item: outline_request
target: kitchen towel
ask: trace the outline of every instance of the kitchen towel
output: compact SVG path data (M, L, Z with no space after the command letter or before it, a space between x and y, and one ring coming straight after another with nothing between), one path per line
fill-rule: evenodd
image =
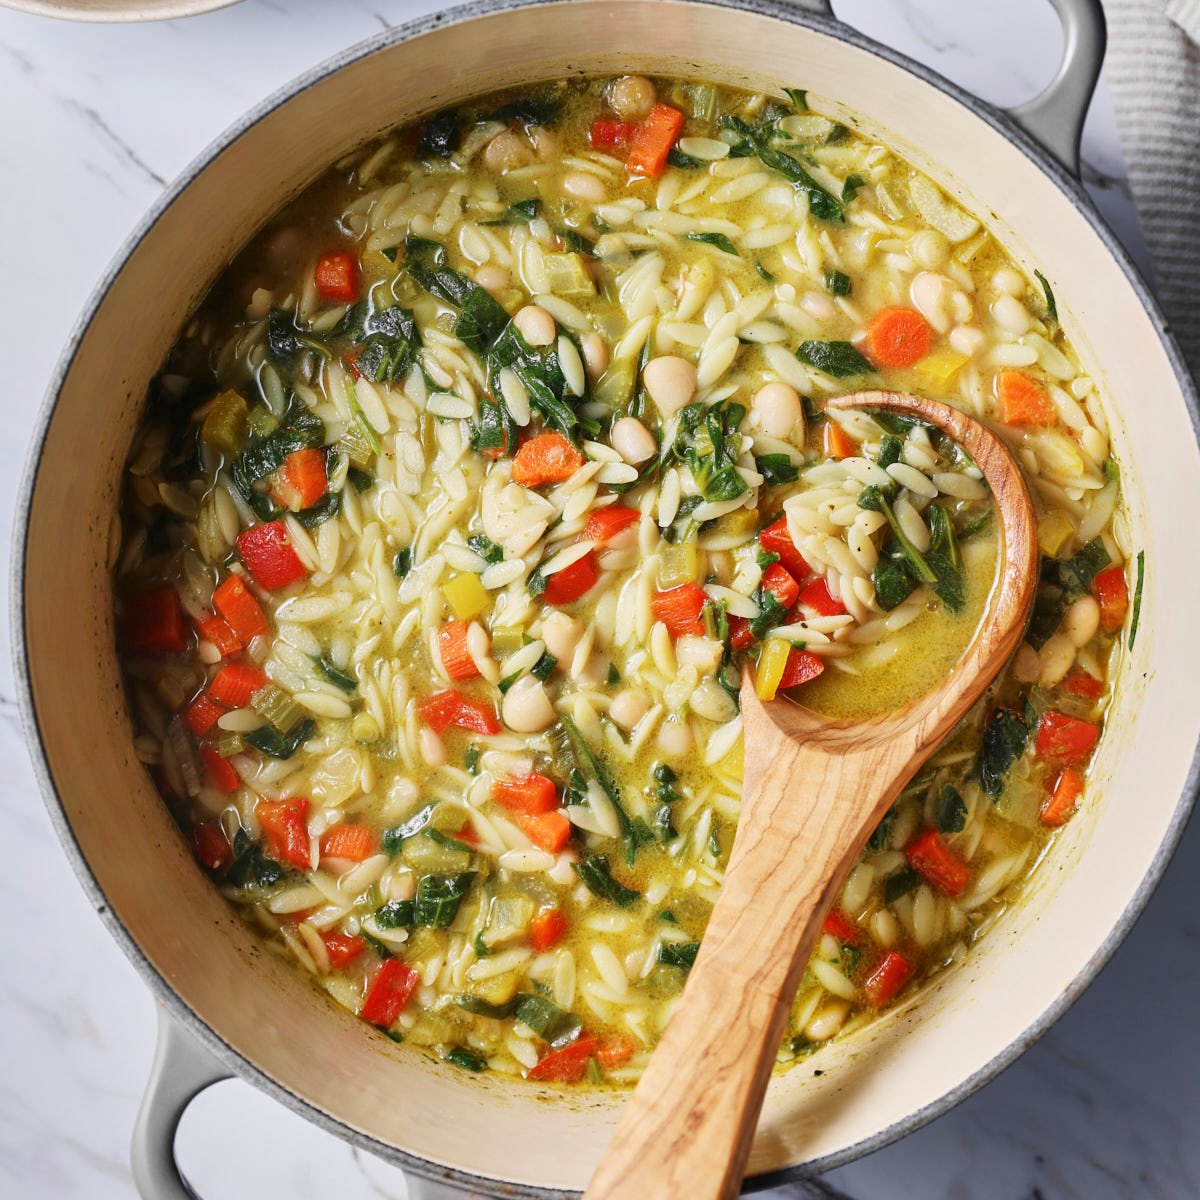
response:
M1120 136L1131 186L1154 262L1158 294L1173 331L1194 374L1200 378L1200 0L1104 0L1109 25L1108 68Z

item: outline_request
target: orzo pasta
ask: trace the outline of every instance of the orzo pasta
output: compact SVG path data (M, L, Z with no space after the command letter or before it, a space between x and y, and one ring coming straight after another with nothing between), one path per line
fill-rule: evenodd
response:
M116 586L119 630L139 753L218 886L344 1005L386 1031L465 1067L550 1082L629 1082L638 1076L692 964L737 826L741 760L738 672L749 661L761 697L784 695L833 715L885 711L925 691L952 670L987 604L997 557L990 498L975 464L934 430L893 416L824 412L836 392L878 385L940 398L989 422L1017 453L1035 496L1044 561L1033 625L1012 666L900 797L851 874L800 989L780 1062L796 1060L968 951L1088 792L1085 772L1102 724L1109 661L1127 616L1125 528L1101 401L1061 330L1049 283L1026 277L984 226L891 150L822 115L796 90L785 101L697 83L627 77L553 84L473 102L352 154L260 231L195 314L156 381L130 458Z

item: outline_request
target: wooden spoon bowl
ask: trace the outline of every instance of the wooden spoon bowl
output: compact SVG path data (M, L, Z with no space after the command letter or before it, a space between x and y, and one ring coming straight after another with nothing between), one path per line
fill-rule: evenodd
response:
M793 999L828 910L869 836L926 758L994 680L1019 643L1032 608L1038 559L1035 518L1027 488L1009 451L987 427L947 405L902 393L866 390L830 400L828 408L885 410L921 419L943 431L970 454L989 484L1001 525L997 582L990 608L961 661L940 686L899 711L864 720L830 719L791 702L761 703L747 677L741 689L745 765L740 817L721 892L684 991L585 1194L586 1200L720 1200L738 1194L759 1114Z

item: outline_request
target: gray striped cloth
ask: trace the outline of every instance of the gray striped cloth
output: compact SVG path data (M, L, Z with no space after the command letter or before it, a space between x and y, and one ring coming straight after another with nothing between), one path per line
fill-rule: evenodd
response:
M1200 377L1200 0L1104 0L1109 24L1108 67L1120 135L1132 188L1155 265L1158 293L1169 321L1194 374Z

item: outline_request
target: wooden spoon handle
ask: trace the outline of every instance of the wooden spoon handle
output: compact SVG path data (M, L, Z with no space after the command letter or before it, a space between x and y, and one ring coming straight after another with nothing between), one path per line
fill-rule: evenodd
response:
M585 1194L585 1200L720 1200L738 1195L760 1111L794 995L820 931L824 915L867 836L898 792L896 781L872 776L858 757L830 755L810 746L775 738L765 762L747 763L743 792L743 815L721 890L688 983ZM743 706L747 720L767 720L760 710ZM815 799L813 804L797 803L797 791ZM834 800L854 794L852 805Z

